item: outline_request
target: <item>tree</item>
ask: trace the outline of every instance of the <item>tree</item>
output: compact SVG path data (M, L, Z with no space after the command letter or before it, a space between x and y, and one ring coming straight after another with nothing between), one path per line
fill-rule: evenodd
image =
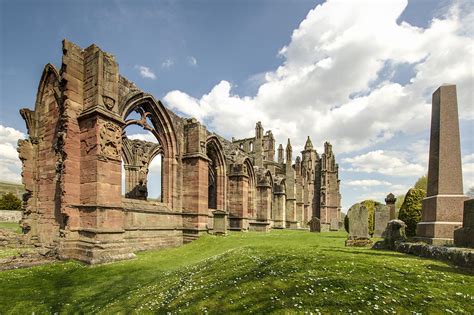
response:
M406 230L406 236L416 236L416 228L417 224L421 219L422 205L422 201L426 195L426 191L422 189L412 188L407 192L404 201L400 209L398 217L401 220L407 225Z
M0 209L7 210L21 210L22 204L21 200L14 195L14 194L10 192L6 194L5 194L1 197L0 198Z
M419 189L421 189L425 191L426 193L427 189L427 177L428 176L424 175L423 176L419 178L416 182L414 186L414 188Z

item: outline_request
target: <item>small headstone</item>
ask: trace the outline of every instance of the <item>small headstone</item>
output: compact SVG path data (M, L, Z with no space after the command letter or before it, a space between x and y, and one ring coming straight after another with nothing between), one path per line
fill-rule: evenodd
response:
M382 237L382 234L385 230L390 219L390 212L391 210L389 206L378 204L380 205L376 205L374 218L375 216L374 230L373 237Z
M349 235L346 241L345 246L365 246L371 244L371 241L369 240L368 227L368 209L364 205L357 203L350 208L347 215L349 220Z
M319 218L315 217L313 217L309 222L310 227L310 231L313 232L321 232L321 223Z
M474 248L474 199L470 199L464 202L463 219L463 224L462 228L456 229L454 232L454 242L457 247L467 247Z
M391 249L391 250L395 249L396 243L403 242L407 240L405 232L406 224L400 220L396 219L394 220L390 220L387 225L385 230L382 235L384 239L374 244L373 249Z
M338 231L339 229L339 220L336 218L332 218L330 222L330 230L333 231Z
M214 211L213 212L213 233L217 235L225 235L227 232L227 224L226 226L227 218L227 212L222 210L216 210Z

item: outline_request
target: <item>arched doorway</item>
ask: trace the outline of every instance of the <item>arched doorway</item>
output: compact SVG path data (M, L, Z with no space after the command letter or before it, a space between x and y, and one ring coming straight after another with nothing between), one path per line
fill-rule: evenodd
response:
M210 136L206 142L206 154L209 159L208 166L208 209L216 209L225 210L226 183L226 169L223 148L219 140L216 136Z

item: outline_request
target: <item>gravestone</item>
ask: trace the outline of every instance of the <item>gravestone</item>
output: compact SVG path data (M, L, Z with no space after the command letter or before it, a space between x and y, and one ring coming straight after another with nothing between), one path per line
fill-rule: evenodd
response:
M373 238L374 237L382 237L382 233L383 233L387 226L387 224L390 220L391 210L389 206L380 204L376 205L374 218L375 217Z
M216 210L212 212L213 214L213 233L217 235L225 235L227 232L227 224L226 226L227 218L227 212L222 210Z
M467 247L474 248L474 199L469 199L464 202L463 224L462 228L454 230L454 242L456 246L461 247Z
M394 250L398 242L399 243L407 241L405 230L407 225L403 221L396 219L394 220L390 220L387 225L385 230L382 235L383 239L374 244L373 249L389 249Z
M372 243L369 239L368 228L368 210L363 204L357 203L352 206L349 210L347 215L349 222L349 234L348 238L345 243L346 246L364 246L368 245Z
M452 243L455 229L462 226L463 214L463 203L467 198L463 193L463 187L460 144L459 126L456 89L456 85L443 85L433 93L432 104L429 159L427 193L427 197L423 200L421 221L417 225L417 240L436 245L442 245Z
M339 229L339 220L336 218L332 218L330 221L330 231L338 231Z

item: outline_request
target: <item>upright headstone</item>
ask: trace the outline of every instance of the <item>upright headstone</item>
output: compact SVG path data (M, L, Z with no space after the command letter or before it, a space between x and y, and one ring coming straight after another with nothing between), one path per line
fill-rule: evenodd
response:
M374 230L373 237L382 237L382 235L386 228L388 223L390 220L390 211L391 211L390 207L386 205L378 204L375 209L374 219Z
M217 235L226 235L227 233L227 212L222 210L215 210L211 213L213 213L213 233Z
M456 246L461 247L467 247L474 248L474 199L470 199L464 202L463 226L463 227L454 231L454 242Z
M405 242L407 239L405 231L407 225L403 221L395 219L389 221L387 225L385 230L382 235L383 239L374 244L373 249L390 249L392 250L396 248L396 244L401 242Z
M389 215L390 219L391 220L397 219L396 218L396 212L395 205L397 198L391 193L389 193L385 199L386 204L390 209Z
M369 240L368 227L368 210L363 204L357 203L350 208L347 215L349 222L349 234L348 238L345 243L346 246L365 246L371 244L371 241Z
M339 220L336 218L332 218L330 222L330 231L338 231L339 229Z
M456 85L443 85L434 92L432 99L432 110L428 178L427 197L423 200L421 221L417 226L417 239L432 244L441 245L453 242L454 230L462 225L463 213L463 204L467 197L463 195L463 190L461 160L459 128L456 89Z

